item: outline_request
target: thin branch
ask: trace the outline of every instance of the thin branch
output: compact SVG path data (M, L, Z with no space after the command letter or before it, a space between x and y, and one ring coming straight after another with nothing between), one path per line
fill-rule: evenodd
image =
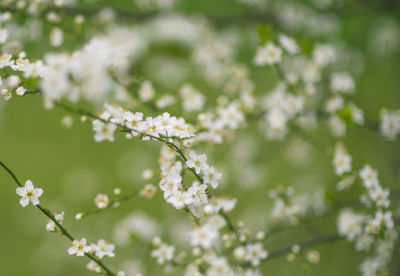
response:
M63 235L67 237L70 241L74 241L75 240L73 236L69 233L67 229L59 223L50 210L38 204L39 205L35 205L41 212L57 225ZM95 262L110 276L114 276L115 274L100 260L90 253L85 253L86 256ZM21 187L23 186L14 173L12 172L10 168L6 166L3 162L0 161L0 165L13 179L16 182L17 186Z
M298 245L300 246L300 250L322 244L335 241L342 239L337 233L333 233L329 234L325 234L319 235L309 239L299 242L293 243L289 245L269 252L268 257L261 261L264 263L272 259L282 256L291 252L294 245ZM241 264L242 267L249 267L252 265L248 262Z
M269 252L268 258L264 260L264 262L291 252L294 245L299 245L301 250L310 247L317 245L335 241L342 239L337 233L333 233L329 234L323 234L304 241L292 244L282 248Z
M226 212L225 212L221 209L219 213L223 218L225 220L230 231L234 233L238 241L239 239L240 241L240 233L236 228L228 216Z
M106 210L117 207L115 204L120 204L121 202L125 202L139 195L140 191L135 191L129 194L125 195L112 200L111 199L107 207L103 208L98 208L94 210L89 211L80 213L81 217L82 218L88 216L88 215L97 214Z

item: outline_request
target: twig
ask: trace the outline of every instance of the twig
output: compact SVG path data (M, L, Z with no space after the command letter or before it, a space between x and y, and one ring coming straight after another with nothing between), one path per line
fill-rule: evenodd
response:
M268 258L263 261L267 261L291 252L294 245L299 245L301 250L316 245L334 241L338 240L342 238L337 233L334 233L330 234L323 234L304 241L298 243L294 243L288 246L269 252Z
M219 213L224 219L226 221L227 225L230 230L230 231L234 233L238 241L239 239L240 241L240 233L236 228L228 216L226 212L225 212L221 209Z
M81 217L82 218L88 216L88 215L97 214L103 211L116 207L115 205L133 198L139 195L140 191L135 191L131 193L120 197L112 200L110 200L109 204L104 208L98 208L94 210L89 211L80 213Z
M50 210L38 204L39 205L35 205L42 213L55 223L60 230L63 235L67 237L70 241L75 241L74 237L70 234L66 228L62 226L52 214ZM115 274L100 260L90 253L85 253L86 256L95 262L110 276L114 276ZM12 178L19 187L23 187L23 186L16 176L4 163L0 161L0 166L3 167Z

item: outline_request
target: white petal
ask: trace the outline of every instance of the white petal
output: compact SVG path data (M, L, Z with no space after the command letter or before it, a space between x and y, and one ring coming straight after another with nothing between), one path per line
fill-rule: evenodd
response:
M72 248L71 246L68 250L68 254L71 255L78 253L77 252L76 248L72 246Z
M43 189L39 188L35 188L37 189L34 189L34 194L38 197L40 197L43 193Z
M22 207L26 207L29 203L29 198L27 197L22 197L19 202L20 203Z
M25 194L25 187L19 187L16 189L16 193L20 196L24 196Z
M31 180L27 180L25 183L25 188L29 190L32 190L34 187L33 182Z
M46 230L50 232L54 231L56 230L55 225L53 221L52 221L46 224Z
M38 198L37 197L33 197L32 199L31 197L31 201L33 205L38 205L40 202Z

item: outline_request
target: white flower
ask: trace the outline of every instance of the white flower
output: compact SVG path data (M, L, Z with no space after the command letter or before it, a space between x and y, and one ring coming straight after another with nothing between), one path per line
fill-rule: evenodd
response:
M279 42L281 45L288 53L293 54L297 53L299 49L297 44L296 44L295 40L285 35L281 34L279 37Z
M358 107L352 103L351 102L348 106L349 110L350 109L352 117L352 121L355 123L359 125L363 125L364 123L364 115L362 109Z
M8 66L12 66L14 62L12 59L12 55L10 54L4 53L0 55L0 68L3 68Z
M246 256L247 252L245 247L243 246L239 246L234 249L234 254L232 254L236 257L235 258L239 260L243 260Z
M203 225L208 225L209 227L214 228L217 230L218 230L225 226L226 225L226 221L225 220L221 215L217 214L210 216L207 221L207 222L208 223Z
M187 164L188 168L192 168L195 169L196 173L199 174L208 168L207 161L207 156L204 154L197 154L193 151L190 151L188 154L188 158L186 162L186 166Z
M354 81L350 74L346 72L342 72L340 73L336 73L332 74L330 82L330 88L332 92L336 92L349 93L353 91L355 86Z
M107 195L103 194L98 194L95 199L95 203L98 208L103 209L107 207L109 203L109 200Z
M152 178L154 174L152 170L151 169L147 169L142 172L142 177L144 180L148 180Z
M356 177L352 175L345 177L340 181L337 184L337 190L341 191L342 190L347 189L345 188L349 187L354 184Z
M192 203L194 206L198 206L202 205L207 204L208 200L207 193L206 194L207 186L204 184L200 184L199 182L195 181L192 185L187 191L192 197Z
M96 142L100 142L106 140L110 141L114 141L114 134L117 128L118 127L114 124L110 123L105 123L102 121L97 119L93 121L93 129L95 132L95 136L94 138Z
M340 212L338 219L338 231L339 235L344 236L348 239L346 240L352 241L358 236L362 233L362 225L365 221L365 217L361 215L355 213L350 209L346 209Z
M185 271L184 276L200 276L202 275L199 270L198 266L192 263L192 264L187 265Z
M56 47L58 47L62 45L63 41L63 32L61 28L56 27L52 29L50 33L50 42L51 46Z
M330 113L334 113L339 110L343 108L344 104L344 100L342 97L335 95L327 100L325 106L326 111Z
M218 126L218 122L224 126L226 126L231 129L237 129L242 122L245 120L243 112L240 109L240 104L237 102L233 102L226 107L222 108L218 108L219 121L218 119L213 126L216 131L220 131L221 129L219 125Z
M50 221L46 224L46 230L50 232L55 232L56 230L56 225L52 220ZM54 215L54 217L58 223L62 224L64 217L64 212L62 211L61 213L57 214Z
M335 50L332 46L328 45L316 45L316 46L313 51L313 60L316 64L320 65L325 66L334 61L335 61L336 56L335 55Z
M157 100L155 104L158 109L163 109L175 103L176 103L176 98L171 95L163 95Z
M335 171L337 175L342 175L347 172L351 172L352 168L351 164L352 158L348 153L347 155L346 149L341 144L337 144L335 152L333 162L334 168L335 166Z
M266 119L268 123L268 126L272 128L273 129L285 129L286 127L286 123L288 118L282 110L278 108L275 108L266 114Z
M222 173L220 172L215 168L211 166L210 165L204 173L203 171L204 175L203 180L204 180L204 184L209 185L214 189L218 187L219 183L218 183L222 178Z
M254 244L250 244L246 245L246 249L247 253L245 259L250 262L253 266L258 266L260 263L260 261L268 257L268 252L263 249L263 245L260 243L256 243Z
M346 124L342 119L337 116L331 116L329 119L328 124L333 135L337 137L342 137L346 135Z
M161 130L161 121L151 117L147 117L145 121L145 125L146 127L144 133L147 135L156 136L154 137L159 137L159 134ZM149 137L145 137L146 140L148 140L151 138Z
M0 44L2 44L6 42L8 38L9 34L7 29L0 29Z
M229 212L232 211L236 204L237 199L232 199L226 198L220 197L222 198L215 198L217 199L213 202L214 208L214 210L216 213L220 211L221 209L225 211L225 212Z
M308 252L307 256L307 260L311 263L318 263L320 259L320 255L318 251L314 250L312 250Z
M174 191L171 196L167 199L167 202L171 204L177 209L181 209L186 205L192 204L193 203L193 199L191 194L185 191L181 191L177 190L178 191Z
M207 271L206 275L209 276L232 276L234 275L231 268L230 268L229 264L226 259L227 258L221 257L217 258L217 257L213 258L212 258L210 262L210 266Z
M189 233L189 241L191 246L200 246L206 249L210 249L214 244L218 238L218 233L217 229L206 224L202 226L198 228L197 228Z
M378 259L368 258L360 265L360 271L361 271L363 276L376 276L378 272L380 265L380 263Z
M154 98L155 94L155 91L150 81L144 81L140 87L138 93L139 97L142 102L146 102L150 101Z
M374 243L374 238L370 235L366 234L362 234L357 238L355 246L358 251L366 251L370 250L371 245Z
M75 215L75 220L81 220L84 215L84 213L79 213Z
M168 261L172 260L175 249L175 247L173 246L169 246L163 243L159 246L159 247L151 252L151 256L157 258L157 262L160 264L162 264Z
M380 113L380 131L382 135L386 137L390 140L392 141L396 139L396 138L400 132L400 110L392 110L382 109Z
M85 238L81 238L81 240L75 240L72 242L72 246L68 249L68 254L71 255L75 254L78 256L84 256L85 253L87 253L93 249L91 247L86 245L86 240Z
M22 207L26 207L29 203L30 201L33 205L37 205L40 203L39 198L43 193L43 190L40 188L35 188L32 181L28 179L23 187L19 187L16 189L16 193L20 196L21 196L20 203Z
M205 98L200 92L196 90L189 84L185 84L181 89L180 87L179 93L183 100L183 109L188 112L197 111L203 110L203 106L205 102Z
M384 213L380 210L375 213L375 217L374 218L369 220L366 227L366 231L369 233L378 234L383 227L385 227L389 229L391 229L394 227L394 223L392 217L392 212L388 211Z
M73 118L70 116L67 116L63 117L61 121L61 125L66 128L68 128L72 127L73 123Z
M380 207L388 208L390 204L390 200L388 199L389 195L389 190L387 189L382 189L381 185L376 187L369 190L369 195L372 201L374 201L377 206Z
M101 273L102 269L97 263L92 260L86 265L86 268L91 271L94 271L98 273Z
M182 164L180 161L171 164L169 163L165 165L167 166L162 166L161 179L161 180L159 184L161 190L164 191L164 198L168 198L169 197L180 188L181 188L182 176L180 175L182 168ZM175 158L175 154L171 157Z
M274 43L270 42L264 46L258 47L257 51L256 49L256 54L253 60L256 65L262 66L267 64L270 65L280 63L281 59L282 52L282 48L277 47Z
M1 88L1 95L3 96L6 101L8 101L12 98L12 94L7 89L3 88L2 90Z
M99 258L101 259L102 258L105 256L113 257L115 256L113 252L115 248L115 245L108 242L102 239L100 239L97 243L97 244L92 243L91 246L92 249L95 250L95 255Z
M302 70L301 74L302 78L306 84L311 85L309 84L313 85L313 84L321 79L321 67L319 64L311 62L308 62L304 67Z
M22 86L21 86L17 88L16 91L16 95L20 96L24 96L27 90Z
M126 126L134 131L131 133L136 136L139 133L141 133L145 131L146 129L146 125L143 121L143 113L139 112L137 112L133 114L129 118L128 116Z
M362 169L359 174L360 176L363 181L365 187L369 189L370 188L375 187L379 185L378 175L376 170L372 169L370 165L365 165Z
M149 199L153 197L155 194L157 190L155 186L151 184L148 184L140 190L140 196L145 197Z

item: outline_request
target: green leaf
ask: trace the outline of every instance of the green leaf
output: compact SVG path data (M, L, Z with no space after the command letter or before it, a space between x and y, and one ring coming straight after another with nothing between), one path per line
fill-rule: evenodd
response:
M264 24L259 24L257 27L258 33L261 43L262 44L264 44L268 41L272 39L272 36L273 28L271 24L267 24L263 25Z
M313 49L313 45L311 41L312 40L310 40L306 38L303 38L298 41L298 42L302 53L306 55L310 55L311 54Z
M351 107L349 106L345 106L339 113L339 117L348 125L352 124L353 122L353 111Z
M334 202L335 200L335 191L332 189L327 189L325 192L325 198L327 201Z

